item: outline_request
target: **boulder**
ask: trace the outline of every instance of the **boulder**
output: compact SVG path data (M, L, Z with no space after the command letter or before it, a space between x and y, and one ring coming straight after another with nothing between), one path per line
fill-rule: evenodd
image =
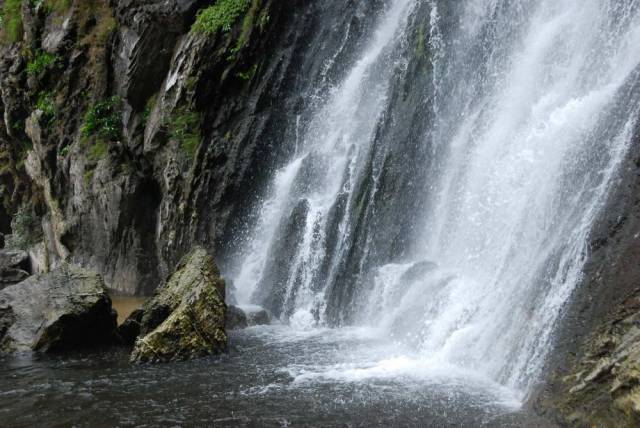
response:
M15 268L8 268L0 270L0 290L6 287L11 285L16 284L27 279L30 275L29 273L21 269Z
M226 319L226 330L234 330L246 328L248 327L248 322L247 317L244 311L237 306L229 305L227 310Z
M29 255L26 251L18 250L0 250L0 270L11 267L24 269L25 270L29 270Z
M248 305L246 306L228 306L226 322L226 328L229 330L236 330L258 325L269 325L272 321L272 316L267 310L259 306Z
M49 273L33 276L18 284L6 288L0 292L0 353L8 353L32 351L54 352L71 350L114 343L117 324L116 314L112 309L110 300L101 277L94 272L70 265L63 265Z
M30 262L29 255L27 252L19 250L0 250L0 289L15 284L24 280L30 275Z
M261 307L257 306L243 306L242 308L246 315L247 319L248 326L265 325L269 325L272 321L272 317L270 313L265 309Z
M131 313L127 319L118 327L118 333L120 337L122 344L129 346L133 346L136 340L140 334L142 318L144 314L143 308L140 308Z
M185 360L223 352L226 348L227 340L225 329L226 305L224 301L225 291L225 284L213 259L204 249L197 247L183 258L167 281L143 307L143 313L140 323L140 335L135 344L131 359L135 362L163 362Z

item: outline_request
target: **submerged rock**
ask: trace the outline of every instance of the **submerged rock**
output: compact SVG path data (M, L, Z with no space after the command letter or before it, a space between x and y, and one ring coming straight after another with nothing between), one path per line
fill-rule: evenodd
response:
M227 311L226 326L228 330L236 330L258 325L269 325L272 321L272 315L265 309L258 306L244 306L240 307L229 305Z
M211 256L203 248L197 248L184 257L168 280L166 284L157 291L155 296L143 306L143 314L140 320L140 337L136 342L131 358L134 362L164 362L190 359L222 352L226 349L227 339L225 329L226 305L224 301L225 284Z
M227 330L233 330L242 329L248 327L248 322L247 317L244 311L237 306L229 305L227 309L226 320L225 326Z
M248 326L262 325L266 325L272 323L272 317L270 313L266 309L256 306L252 306L248 307L242 307L245 313L247 318Z
M20 283L0 291L0 353L7 353L31 351L55 352L113 343L117 324L116 314L112 309L110 300L101 277L94 272L70 265L64 265L51 272L34 276Z

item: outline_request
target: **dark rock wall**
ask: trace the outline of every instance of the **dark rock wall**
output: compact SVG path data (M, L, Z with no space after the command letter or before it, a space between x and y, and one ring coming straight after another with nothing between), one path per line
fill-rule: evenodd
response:
M344 70L325 61L343 43L340 56L351 57L368 28L369 8L380 8L380 1L333 1L330 5L319 2L255 0L229 31L206 36L189 31L199 9L212 2L191 0L184 1L74 0L67 9L48 9L23 1L22 14L24 34L20 42L1 44L0 89L4 120L0 125L0 183L3 193L0 215L0 233L12 232L10 222L20 210L28 209L42 225L44 240L37 265L49 268L66 259L100 271L108 285L126 293L150 294L178 260L196 243L205 245L225 267L225 260L241 238L236 235L250 220L249 213L273 168L293 149L285 144L295 130L291 119L314 87L339 78ZM122 131L119 139L105 143L82 134L86 112L95 104L119 96ZM36 73L29 67L45 54L56 60ZM38 110L43 93L56 113ZM188 146L191 136L200 143Z

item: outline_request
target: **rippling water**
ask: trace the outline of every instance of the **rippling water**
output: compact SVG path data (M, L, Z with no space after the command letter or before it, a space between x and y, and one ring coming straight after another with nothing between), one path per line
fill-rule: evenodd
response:
M353 329L301 331L281 326L253 327L232 334L229 355L190 362L152 366L130 365L125 350L55 356L13 357L0 360L0 421L2 426L93 426L108 425L131 426L201 425L228 426L412 426L432 427L461 426L538 427L551 425L524 412L508 390L490 381L439 366L435 368L420 360L413 360L397 345L383 341L375 330Z

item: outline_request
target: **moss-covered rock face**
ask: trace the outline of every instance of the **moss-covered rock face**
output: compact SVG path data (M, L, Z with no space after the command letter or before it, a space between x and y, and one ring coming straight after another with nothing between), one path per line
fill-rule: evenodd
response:
M224 301L225 284L211 256L203 249L198 247L184 257L166 283L143 308L144 314L141 321L141 337L136 341L131 360L137 362L164 362L191 359L222 352L226 349L227 339L225 329L226 305Z

